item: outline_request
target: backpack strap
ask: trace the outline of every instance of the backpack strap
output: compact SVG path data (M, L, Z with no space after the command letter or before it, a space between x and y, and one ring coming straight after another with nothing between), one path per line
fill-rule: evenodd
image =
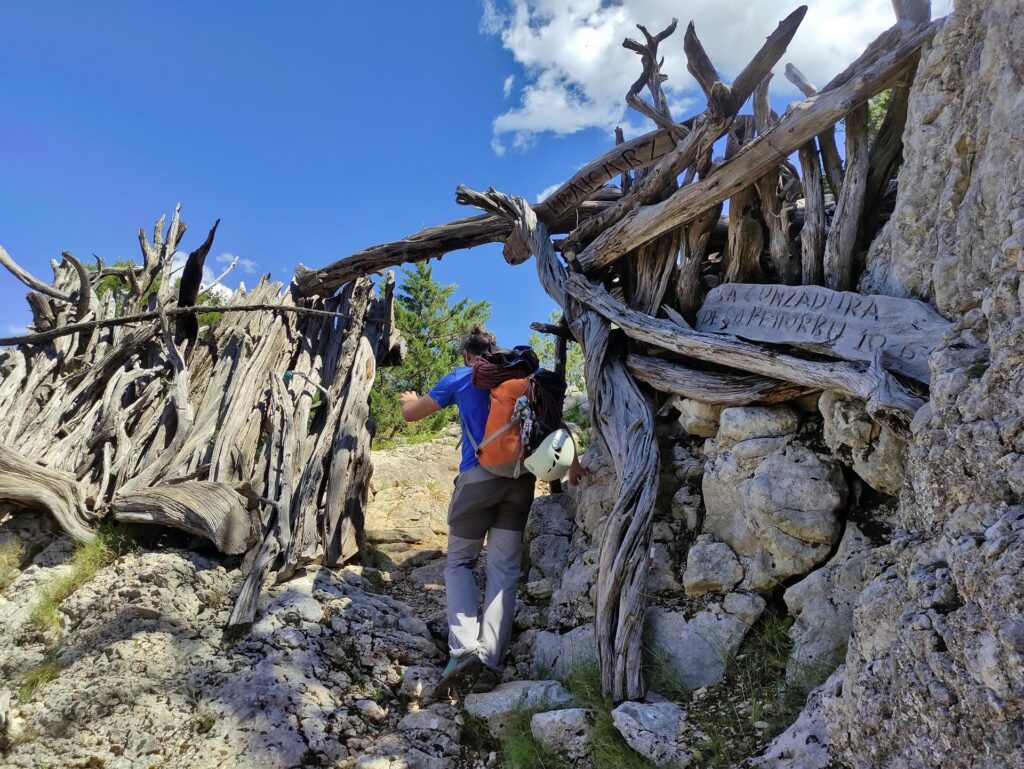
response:
M518 420L514 419L503 426L486 437L479 445L473 440L472 435L467 432L471 442L474 447L476 455L479 456L483 449L494 440L517 424Z

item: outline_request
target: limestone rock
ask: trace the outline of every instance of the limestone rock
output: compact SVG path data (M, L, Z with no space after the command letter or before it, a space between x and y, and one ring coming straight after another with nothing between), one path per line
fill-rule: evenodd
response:
M696 531L698 526L700 508L702 504L702 496L694 491L688 484L684 484L675 494L670 505L670 514L673 519L682 521L689 531ZM702 465L702 475L703 469L707 465Z
M551 585L558 584L567 567L570 553L570 535L572 531L572 517L559 497L548 495L538 497L533 501L525 533L525 540L529 555L531 582L547 579Z
M518 710L546 707L555 707L569 703L571 699L569 692L557 681L549 680L517 680L500 685L490 692L469 694L465 699L464 707L470 715L485 720L491 733L496 736L502 734L507 727L512 716Z
M703 531L726 543L738 555L744 571L742 588L770 592L784 579L806 573L826 558L840 531L838 516L846 500L846 485L837 462L791 441L782 431L796 425L796 416L784 409L725 409L718 441L718 453L706 464L703 485L706 512Z
M730 593L723 603L714 603L688 620L683 613L656 607L648 608L646 616L646 642L652 650L671 666L682 682L689 689L711 686L721 680L725 673L727 661L739 646L751 626L765 608L765 601L757 595Z
M845 651L847 640L852 629L854 604L864 585L865 554L871 549L870 543L854 523L849 523L837 553L828 563L785 591L784 598L789 612L797 618L789 632L794 645L787 667L787 676L793 677L810 668L837 665Z
M799 419L793 410L785 406L775 407L751 407L728 407L721 412L719 429L715 438L720 449L729 448L742 441L758 438L782 437L795 433L799 425Z
M743 569L733 551L724 543L711 541L710 537L702 534L689 551L683 579L686 595L693 596L709 593L727 593L743 579Z
M826 699L837 696L843 685L843 668L838 668L828 680L809 695L806 705L794 723L774 740L757 758L749 762L750 769L831 769L836 765L829 748L826 727L826 719L821 705Z
M930 405L915 425L896 524L905 534L887 548L888 566L870 581L857 602L842 694L826 704L829 737L840 761L853 769L925 766L941 769L969 766L1018 767L1024 742L1024 632L1019 600L1024 591L1024 512L1021 508L1024 447L1024 291L1021 280L1024 269L1024 123L1020 120L1024 75L1021 69L1024 11L1018 0L960 0L922 56L910 97L896 207L886 233L887 247L871 255L863 284L878 286L887 293L928 299L956 324L928 359L931 371Z
M638 753L654 762L657 766L683 769L689 766L692 760L691 754L687 751L685 742L687 713L673 702L648 703L627 701L612 710L613 723L628 745Z
M586 757L590 744L590 731L593 720L592 711L580 708L571 708L533 714L531 720L531 732L534 738L546 750L556 755L572 760L582 759Z
M598 548L594 547L582 553L575 558L562 576L559 586L554 591L551 597L550 618L554 621L567 626L573 626L593 619L595 611L592 595L597 575Z
M535 636L530 650L531 668L534 674L552 675L557 678L563 678L584 664L592 663L596 665L596 646L593 623L587 623L562 634L546 630L539 630Z
M718 431L720 415L723 407L719 405L711 404L687 398L675 398L671 404L680 412L679 422L688 434L706 438L715 436Z
M682 595L684 588L674 570L675 559L671 557L664 543L654 543L652 547L653 557L652 564L647 577L647 589L650 594L668 597Z
M839 393L827 391L820 397L819 406L823 419L823 434L825 442L833 453L849 466L869 485L876 490L892 495L898 494L905 476L906 454L906 443L886 427L876 422L868 415L863 402L846 397Z
M611 510L617 494L617 477L610 459L605 456L597 446L593 445L580 457L581 464L588 471L577 486L569 486L575 517L575 524L590 537L596 538L602 523Z

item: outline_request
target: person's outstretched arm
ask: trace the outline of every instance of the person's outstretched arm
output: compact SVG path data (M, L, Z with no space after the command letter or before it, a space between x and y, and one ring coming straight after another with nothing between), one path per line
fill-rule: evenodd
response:
M415 422L431 415L439 411L441 407L435 400L428 395L422 396L418 396L413 390L402 394L399 398L401 406L402 416L405 422Z

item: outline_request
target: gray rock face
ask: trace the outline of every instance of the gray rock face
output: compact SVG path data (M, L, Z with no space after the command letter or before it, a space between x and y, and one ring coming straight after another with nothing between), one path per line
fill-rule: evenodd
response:
M548 751L556 755L572 760L578 760L586 757L590 746L590 731L593 721L593 714L589 710L578 708L570 708L534 714L531 719L531 732L534 738Z
M686 748L686 712L673 702L650 703L626 701L612 711L613 724L632 749L661 767L683 768L690 766L692 757Z
M613 506L617 491L617 478L611 462L596 446L591 446L580 458L581 463L588 472L577 487L569 487L573 500L576 524L590 537L595 539L604 520Z
M743 569L733 551L724 543L711 541L707 535L702 535L689 551L683 579L686 595L695 596L707 593L727 593L743 579Z
M787 668L787 676L793 677L810 668L839 664L839 654L844 651L853 625L853 606L863 587L865 579L865 556L871 545L854 523L849 523L838 550L828 563L785 591L784 597L788 610L796 619L789 632L794 645Z
M824 702L838 695L843 683L843 668L838 668L828 680L809 695L807 705L793 724L781 734L755 759L749 763L750 769L831 769L836 766L828 744L827 727L823 706Z
M513 714L516 710L546 707L555 707L569 703L571 699L569 692L557 681L549 680L539 681L521 680L510 682L500 685L490 692L466 695L464 706L466 711L473 716L485 720L492 734L499 735L506 729Z
M820 456L807 447L791 442L799 420L790 409L748 407L724 409L719 435L709 452L712 456L705 466L703 489L706 512L703 531L726 543L738 556L744 571L742 588L764 591L773 590L782 579L806 573L825 558L839 535L838 514L845 502L846 486L840 468L831 457Z
M864 403L827 390L820 398L819 406L823 419L823 437L830 450L874 489L892 495L898 494L905 476L906 456L906 443L887 428L874 421L867 413Z
M532 671L536 674L552 675L557 678L563 678L581 665L596 662L596 646L593 623L588 623L563 634L545 630L538 631L534 639L531 651Z
M687 688L692 689L713 685L722 679L725 673L727 661L739 646L751 626L761 614L765 606L764 600L756 595L732 593L720 604L713 604L689 619L682 613L655 607L649 608L646 615L646 641L652 650L667 662Z
M555 623L570 626L591 620L594 616L594 606L592 593L597 577L598 548L594 547L584 552L575 558L562 576L559 586L552 594L549 616Z
M890 565L868 584L857 603L842 695L826 704L829 738L841 761L852 769L924 766L946 769L965 766L1020 767L1024 730L1024 627L1019 606L1024 584L1024 298L1021 281L1024 264L1024 121L1020 120L1024 77L1024 7L1016 0L961 0L923 55L911 96L897 203L885 250L875 248L865 281L892 293L928 298L956 325L931 356L930 409L915 422L897 525L908 533L886 549Z
M551 585L557 585L567 567L570 553L570 537L573 522L569 512L557 496L542 496L536 498L532 506L525 533L525 541L528 549L530 566L529 577L531 582L547 579Z

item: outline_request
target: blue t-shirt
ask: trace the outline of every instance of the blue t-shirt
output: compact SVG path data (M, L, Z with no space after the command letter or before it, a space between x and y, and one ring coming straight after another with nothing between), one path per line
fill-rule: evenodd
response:
M459 410L463 431L461 473L478 465L473 444L465 435L467 429L471 431L473 440L478 445L483 439L487 419L489 414L490 394L488 390L475 387L471 381L472 368L465 366L456 369L441 379L428 394L442 409L456 403Z

